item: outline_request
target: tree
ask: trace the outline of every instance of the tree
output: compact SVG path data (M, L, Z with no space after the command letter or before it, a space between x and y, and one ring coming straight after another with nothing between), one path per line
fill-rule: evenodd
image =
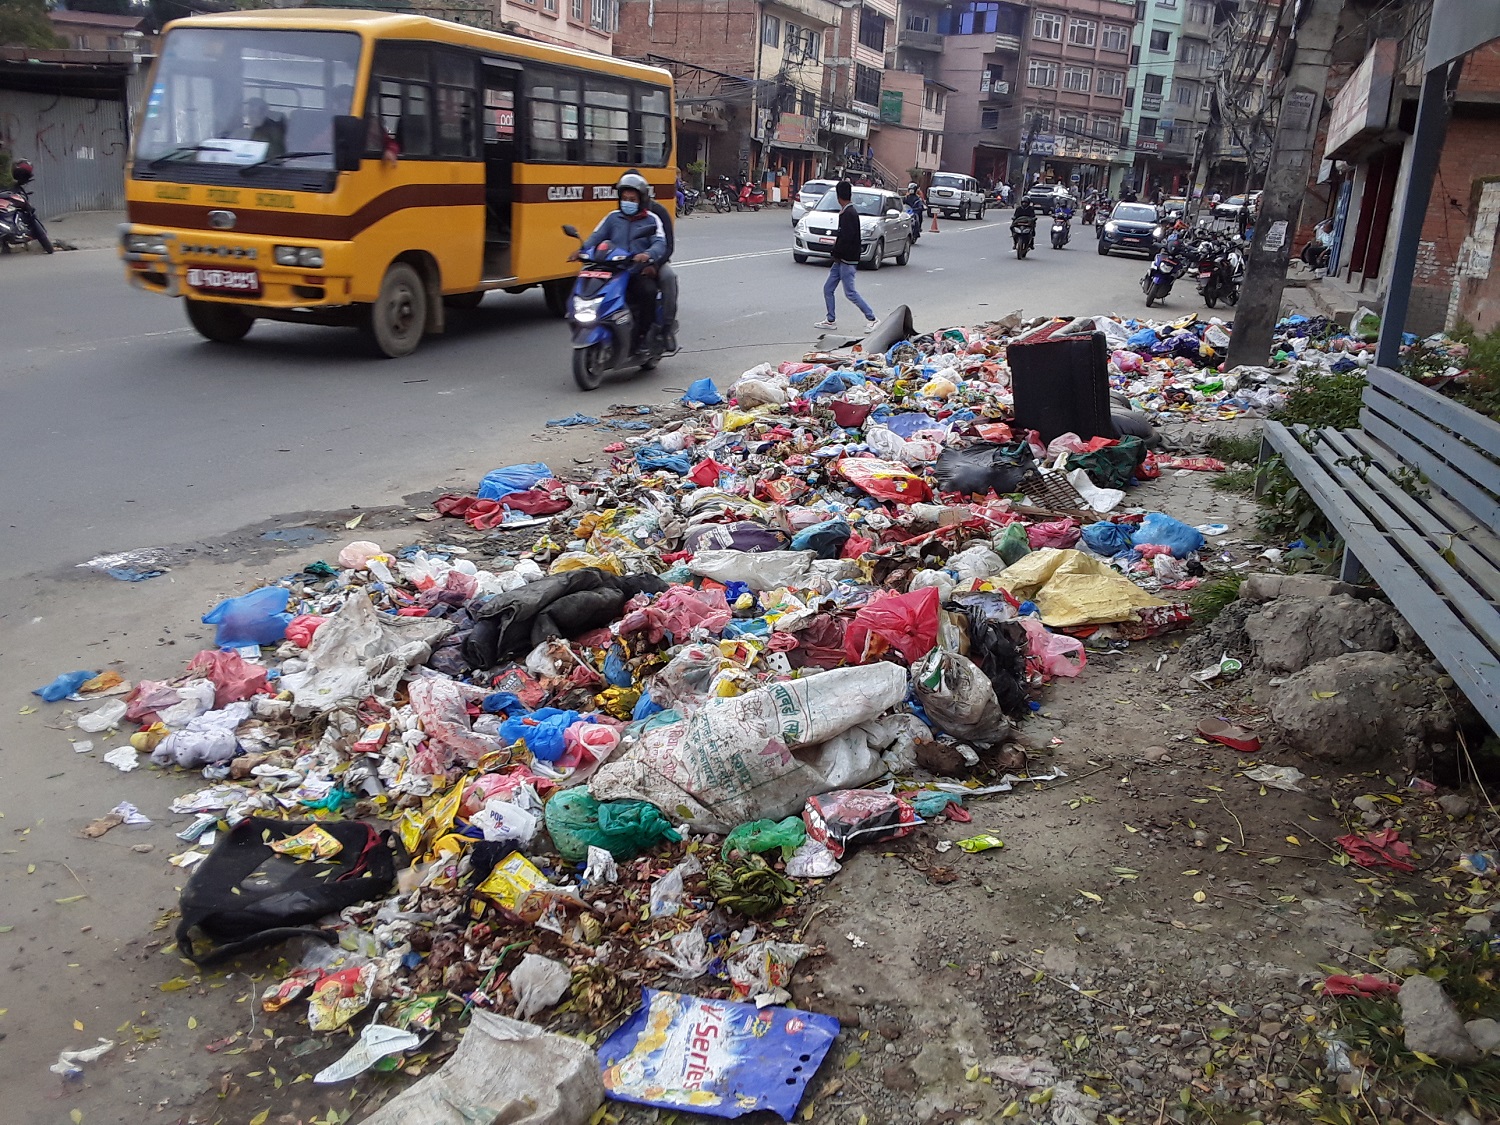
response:
M14 46L47 49L61 47L62 41L52 28L43 0L0 0L0 46Z

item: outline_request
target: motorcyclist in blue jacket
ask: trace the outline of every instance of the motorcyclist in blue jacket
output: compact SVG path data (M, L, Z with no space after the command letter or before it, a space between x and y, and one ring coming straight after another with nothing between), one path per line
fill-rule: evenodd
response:
M616 185L617 208L606 215L585 241L581 251L591 251L602 243L608 243L611 249L627 252L638 266L631 274L627 292L635 327L634 346L638 346L656 317L657 285L654 268L667 257L667 236L661 221L648 207L647 202L651 197L651 186L641 175L631 172L622 176Z

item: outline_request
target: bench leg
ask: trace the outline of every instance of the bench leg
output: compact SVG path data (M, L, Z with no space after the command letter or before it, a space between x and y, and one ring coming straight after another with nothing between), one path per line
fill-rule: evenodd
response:
M1275 455L1274 448L1268 439L1263 436L1260 443L1258 458L1257 470L1253 487L1253 496L1258 499L1264 495L1267 485L1265 468L1267 464Z
M1358 583L1364 570L1351 550L1346 546L1343 554L1338 576L1340 581L1353 585Z

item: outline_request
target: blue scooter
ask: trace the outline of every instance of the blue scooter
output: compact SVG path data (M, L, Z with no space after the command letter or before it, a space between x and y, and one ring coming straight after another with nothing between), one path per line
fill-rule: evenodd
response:
M655 322L649 326L638 351L631 348L635 327L632 311L626 297L630 277L638 266L627 253L602 243L592 251L582 251L579 256L585 267L578 273L567 308L567 319L572 331L573 375L580 390L595 390L606 376L653 369L667 352L661 298L658 291ZM576 228L566 224L562 229L566 235L583 241Z

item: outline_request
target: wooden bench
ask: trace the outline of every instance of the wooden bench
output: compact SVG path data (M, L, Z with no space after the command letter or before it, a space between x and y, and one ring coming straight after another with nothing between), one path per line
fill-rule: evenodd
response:
M1267 422L1262 435L1261 462L1277 455L1328 519L1346 545L1340 577L1351 582L1367 571L1494 730L1500 732L1500 509L1500 424L1386 368L1371 368L1358 429L1312 429Z

